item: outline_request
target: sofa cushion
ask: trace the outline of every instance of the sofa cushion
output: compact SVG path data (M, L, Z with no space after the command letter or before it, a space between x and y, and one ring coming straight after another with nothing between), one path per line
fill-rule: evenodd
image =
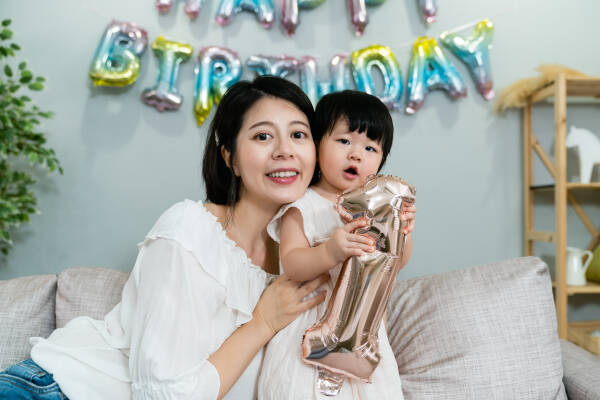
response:
M10 280L0 281L0 371L6 367L19 361L29 358L31 347L29 343L29 338L35 336L47 337L55 328L55 321L54 317L55 311L56 275L35 275L37 276L24 277Z
M405 399L566 399L562 378L561 350L557 333L556 319L550 279L547 267L539 258L525 257L453 272L402 281L398 281L390 299L388 311L389 338L398 363Z
M110 269L91 267L79 267L65 270L58 277L58 281L56 297L56 327L60 328L72 319L78 316L89 316L95 319L101 319L120 301L123 287L130 273Z

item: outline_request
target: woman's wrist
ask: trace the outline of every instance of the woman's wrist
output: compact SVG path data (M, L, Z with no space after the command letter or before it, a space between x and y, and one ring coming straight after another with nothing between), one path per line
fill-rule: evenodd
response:
M259 311L255 309L253 313L253 318L246 324L248 328L253 330L256 333L257 337L262 339L265 344L272 339L273 336L277 333L273 327L269 324Z

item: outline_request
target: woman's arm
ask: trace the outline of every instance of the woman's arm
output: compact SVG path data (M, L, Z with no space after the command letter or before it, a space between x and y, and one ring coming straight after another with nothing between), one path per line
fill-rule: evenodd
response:
M227 310L223 296L223 287L203 269L194 255L173 240L157 239L144 244L140 251L134 272L135 285L131 286L124 295L127 299L128 316L121 325L131 332L130 360L129 364L133 399L165 399L174 400L191 398L205 400L212 400L223 397L238 379L258 352L278 330L282 328L303 312L324 300L324 294L304 301L301 300L327 280L329 276L323 276L301 287L282 275L265 289L254 310L251 320L239 327L211 354L215 347L215 341L224 340L214 336L224 329L217 329L219 323L231 323L228 315L234 310Z
M303 312L321 303L325 298L324 292L303 302L302 299L328 280L328 275L323 275L309 282L301 287L283 274L271 285L264 292L254 311L252 320L238 328L208 359L214 366L218 372L220 379L220 384L218 400L224 396L238 379L258 352L273 336L276 332L283 328Z
M367 225L367 221L362 219L353 221L336 230L328 241L312 248L304 234L302 214L297 208L290 208L282 217L280 237L280 256L284 271L291 279L300 282L313 279L354 255L360 256L365 252L374 251L374 241L365 235L350 233Z

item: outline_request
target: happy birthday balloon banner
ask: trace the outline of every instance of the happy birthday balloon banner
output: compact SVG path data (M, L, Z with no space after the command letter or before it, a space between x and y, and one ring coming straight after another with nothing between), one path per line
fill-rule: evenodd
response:
M285 78L297 72L301 87L314 104L325 94L351 88L349 69L356 89L377 96L391 109L401 109L404 88L401 70L394 54L388 46L372 45L352 52L349 58L345 55L334 55L329 64L329 79L319 80L317 72L317 63L314 57L306 56L299 59L287 56L253 55L247 59L245 66L257 75L273 75ZM132 23L113 21L107 27L100 41L91 64L89 75L94 85L117 87L131 85L137 80L141 66L141 55L147 46L147 32ZM427 93L433 90L443 90L453 99L465 97L467 92L464 80L434 37L420 37L414 42L408 71L406 103L404 109L407 114L414 114L423 104ZM198 54L195 70L194 109L198 125L202 124L208 116L214 103L218 103L228 88L242 78L243 66L236 52L224 47L211 46L202 48ZM467 67L478 91L487 101L494 97L489 55L493 34L493 23L485 19L475 25L473 34L466 38L454 32L443 33L439 38L441 43ZM161 111L179 109L183 100L176 87L179 65L189 59L193 52L192 46L159 36L152 44L152 49L159 61L159 66L156 84L143 90L141 97L143 102ZM379 71L383 79L383 89L378 92L373 81L375 70Z
M273 26L275 18L275 12L273 0L220 0L215 18L216 22L223 26L228 25L236 14L242 11L254 13L258 21L264 28L269 29ZM281 0L281 25L284 31L291 36L295 33L299 23L299 10L306 10L313 9L323 4L326 0ZM358 37L363 34L368 23L367 6L374 6L381 5L386 0L347 0L346 2L355 33ZM437 0L418 0L420 11L424 20L429 24L435 22L437 13ZM205 0L187 0L184 9L189 18L194 19L198 16ZM174 0L155 0L155 7L163 14L169 12Z

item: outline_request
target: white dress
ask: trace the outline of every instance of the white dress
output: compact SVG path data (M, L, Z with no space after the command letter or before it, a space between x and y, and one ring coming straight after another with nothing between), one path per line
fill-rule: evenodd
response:
M305 364L301 359L301 341L305 330L319 320L324 314L333 287L341 269L341 264L329 271L332 278L329 284L326 301L317 307L307 311L278 333L267 345L258 384L259 400L306 400L325 399L346 400L350 399L403 400L401 383L396 361L382 322L378 333L381 361L372 376L372 383L368 384L357 380L346 379L338 395L334 397L328 397L320 394L316 388L317 370L314 366ZM317 194L313 189L309 188L303 197L295 202L281 208L267 228L270 236L279 243L281 218L289 208L297 208L302 214L304 233L312 247L327 240L335 230L344 225L334 207L334 203Z
M243 250L227 237L216 217L205 209L202 203L187 200L176 204L163 214L141 244L134 268L124 287L121 301L102 321L80 316L54 332L46 339L33 337L31 356L36 363L53 374L61 389L71 400L180 399L217 399L220 385L219 373L207 359L239 326L252 319L252 311L271 276L250 262ZM231 400L256 400L256 385L262 361L262 349L225 397Z

